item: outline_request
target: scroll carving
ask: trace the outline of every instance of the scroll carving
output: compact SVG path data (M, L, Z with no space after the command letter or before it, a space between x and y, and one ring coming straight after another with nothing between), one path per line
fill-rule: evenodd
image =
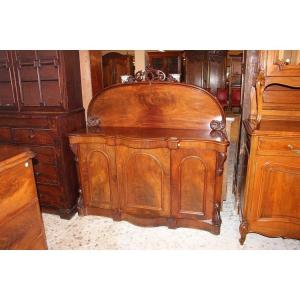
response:
M88 127L98 127L100 124L101 123L99 118L97 117L89 116L87 119L87 123Z
M149 65L147 67L146 65L145 71L139 70L133 77L132 75L128 76L128 77L124 83L131 83L145 81L160 81L177 82L177 80L171 75L166 76L166 75L163 71L156 69L155 69Z
M218 130L216 131L224 130L225 128L225 122L222 120L223 121L213 120L210 123L210 128L213 130Z
M217 167L216 172L218 176L222 175L224 170L224 164L226 160L227 156L226 153L222 153L218 152L217 161Z
M214 138L220 138L226 140L227 138L226 133L222 131L219 131L213 130L210 132L210 136Z

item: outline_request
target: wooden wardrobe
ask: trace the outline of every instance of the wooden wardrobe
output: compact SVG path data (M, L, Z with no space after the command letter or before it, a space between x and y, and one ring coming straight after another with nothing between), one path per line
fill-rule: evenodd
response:
M213 95L217 95L217 89L226 87L226 51L212 50L207 51L201 50L187 50L184 52L185 60L185 83L196 85L202 88L209 90Z
M143 82L131 84L116 85L104 90L91 101L88 111L88 122L90 126L83 130L70 134L70 143L76 157L78 174L81 187L81 196L78 203L79 215L99 215L111 217L115 220L127 220L138 225L149 226L165 225L171 228L182 227L189 227L207 230L219 235L221 222L220 212L223 170L228 144L225 129L225 117L222 108L214 97L206 91L196 87L178 83L158 82Z
M72 158L72 154L68 142L67 133L85 127L85 116L82 104L79 58L79 51L66 51L44 50L16 51L0 51L0 144L27 145L36 155L34 161L34 170L40 204L44 211L56 213L64 217L69 218L75 213L78 194L78 187L75 164Z
M243 181L240 207L241 219L240 231L241 235L240 243L244 243L247 233L252 232L259 233L269 237L300 238L300 69L299 60L294 62L284 56L286 51L260 51L259 66L259 71L256 82L256 86L251 98L251 112L249 118L243 122L246 133L245 154L242 163L246 171Z

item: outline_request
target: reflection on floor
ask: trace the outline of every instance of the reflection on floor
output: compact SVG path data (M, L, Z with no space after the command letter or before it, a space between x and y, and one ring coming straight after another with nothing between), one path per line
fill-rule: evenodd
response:
M131 224L125 221L117 222L105 217L93 216L80 217L77 215L69 221L60 219L57 215L43 214L44 221L48 245L49 249L135 249L139 250L150 249L210 249L214 250L231 249L283 249L300 249L300 241L296 240L264 237L257 234L248 234L244 246L240 246L239 241L239 217L234 208L234 197L231 192L232 186L233 163L236 137L238 132L237 128L238 122L234 122L232 130L232 138L229 156L229 168L227 200L224 202L221 214L222 219L221 234L217 236L204 231L193 229L180 228L173 230L163 226L152 228L139 227Z

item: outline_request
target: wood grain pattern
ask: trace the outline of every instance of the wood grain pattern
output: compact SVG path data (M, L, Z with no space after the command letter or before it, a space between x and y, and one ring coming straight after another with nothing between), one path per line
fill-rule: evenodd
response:
M31 160L34 155L26 148L19 147L7 146L0 146L0 234L0 249L13 249L17 250L38 249L47 249L46 239L38 201Z
M218 102L214 97L206 91L199 88L187 85L172 83L138 83L130 85L121 85L106 89L92 100L89 106L88 112L88 116L99 117L102 127L123 127L156 128L199 129L206 130L210 129L209 124L212 120L225 121L223 110Z

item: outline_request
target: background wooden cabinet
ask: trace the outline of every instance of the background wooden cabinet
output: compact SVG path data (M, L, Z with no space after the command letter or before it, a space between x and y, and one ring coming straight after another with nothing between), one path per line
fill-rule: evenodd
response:
M111 52L102 56L102 66L103 82L103 86L104 88L114 84L121 83L121 75L134 75L133 56L127 55L123 55L119 53L115 52Z
M207 51L201 50L185 50L185 82L189 84L197 85L205 89L209 89L212 94L216 96L218 88L225 88L226 84L226 51L217 51L211 50Z
M183 51L166 51L164 52L147 52L150 66L156 69L163 71L167 76L170 74L181 74L181 82L183 77L182 68L182 57Z
M13 67L13 60L11 51L0 50L0 108L3 110L18 110L18 105L15 79Z
M78 194L78 188L75 165L68 142L67 133L85 127L85 114L82 106L79 51L33 50L27 51L2 51L0 53L0 143L8 143L28 146L37 154L34 160L34 169L41 208L46 211L58 213L62 216L69 217L75 213Z

